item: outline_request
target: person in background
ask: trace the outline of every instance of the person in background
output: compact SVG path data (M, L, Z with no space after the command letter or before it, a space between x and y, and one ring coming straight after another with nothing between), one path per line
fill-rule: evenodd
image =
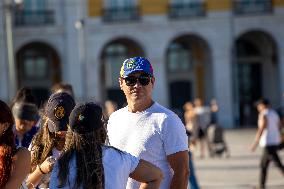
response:
M207 138L209 146L209 153L210 157L214 157L217 156L221 157L224 151L225 154L226 152L226 157L229 158L230 156L230 152L229 147L226 140L225 139L225 131L221 125L219 125L218 120L218 113L219 109L218 104L216 99L211 99L210 103L211 117L209 126L207 130Z
M112 113L116 111L117 109L117 103L111 100L107 100L106 102L105 100L105 106L104 117L107 121L108 119Z
M36 125L38 118L38 110L35 104L23 102L16 102L13 106L12 111L15 121L15 126L13 130L15 134L15 136L16 146L20 147L21 146L28 148L34 135L38 132L38 128Z
M284 177L284 167L279 157L277 152L280 141L280 133L279 129L280 125L280 121L279 117L275 111L269 107L269 101L266 99L261 99L256 102L256 106L259 113L258 120L258 129L253 142L251 146L251 150L254 151L258 145L263 148L261 159L261 163L260 165L261 167L259 185L260 189L265 189L268 167L272 160L279 169Z
M209 153L210 151L207 136L207 129L210 123L211 116L210 113L210 108L206 106L203 105L203 101L199 98L196 98L194 101L194 109L196 117L196 121L198 134L197 141L199 143L200 147L200 158L204 158L205 156L205 146L207 145Z
M50 184L50 188L73 188L96 189L110 189L114 188L119 189L125 189L127 181L129 176L142 182L144 182L143 189L158 189L162 178L162 171L148 162L137 158L131 155L116 149L110 146L106 146L105 141L107 136L104 125L102 108L98 105L91 102L83 104L77 105L70 114L69 123L69 127L67 133L65 146L61 156L55 165L52 172Z
M183 107L184 111L184 119L186 132L188 136L189 142L189 148L192 150L194 150L198 134L198 131L196 119L196 115L194 109L194 105L190 102L186 102Z
M52 93L65 92L72 96L74 99L75 97L75 96L72 85L71 84L63 83L57 83L53 85L51 91Z
M193 104L190 102L186 102L183 107L184 111L184 117L185 123L186 133L188 137L189 149L189 173L190 171L189 179L189 183L190 189L198 189L200 188L196 177L193 161L193 157L192 152L194 149L197 136L196 118Z
M14 134L12 129L14 124L14 121L12 113L10 109L6 103L0 100L0 188L3 189L20 188L24 184L24 180L29 172L31 159L30 157L30 153L27 149L22 147L18 148L16 147L14 138Z
M210 102L211 117L210 121L210 125L214 125L218 124L218 111L219 109L218 104L216 99L212 99Z
M74 98L68 94L64 92L52 94L49 99L45 108L45 114L41 120L41 127L37 134L35 135L29 148L31 152L31 171L28 177L26 182L29 188L33 188L37 186L40 188L49 188L49 183L50 173L56 160L59 156L64 147L66 131L70 113L75 106Z
M163 171L164 177L160 189L187 189L189 170L188 141L184 125L177 115L159 104L152 99L152 95L155 79L152 67L150 63L146 58L140 57L133 57L125 60L122 65L119 80L119 84L127 99L127 106L112 113L108 121L107 127L110 145L123 151L152 163L158 167ZM127 189L135 189L139 188L139 183L130 178L128 182Z
M37 106L38 106L36 97L34 95L31 88L27 87L22 87L24 88L19 89L16 94L12 101L11 106L10 104L11 109L13 108L14 104L18 102L22 102L34 104Z

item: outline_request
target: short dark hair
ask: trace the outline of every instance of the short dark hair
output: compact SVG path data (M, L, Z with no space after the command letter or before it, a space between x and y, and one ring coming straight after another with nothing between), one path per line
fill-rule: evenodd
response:
M30 103L37 105L37 99L34 94L31 88L29 87L22 87L22 88L18 90L15 96L12 101L10 108L12 108L13 107L15 103L19 102L23 102Z
M59 91L62 92L67 92L67 90L69 94L73 97L74 97L74 93L72 85L67 83L57 83L53 85L51 91L53 93L55 93Z
M262 104L266 106L270 105L270 104L269 100L265 98L262 98L260 99L255 102L255 106L260 105L258 104Z

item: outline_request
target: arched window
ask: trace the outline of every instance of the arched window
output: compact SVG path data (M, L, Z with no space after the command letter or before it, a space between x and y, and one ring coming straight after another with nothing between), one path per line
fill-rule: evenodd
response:
M38 80L39 79L47 79L48 77L49 70L48 67L48 61L44 54L41 53L33 50L34 49L30 49L23 53L23 74L25 78Z
M44 43L38 42L34 42L24 46L18 51L16 56L17 68L17 74L19 87L30 87L33 91L39 101L38 103L39 105L43 102L48 98L50 94L49 90L53 84L61 80L60 61L57 52L53 48L48 45Z
M114 43L116 44L112 44L107 47L105 53L106 75L110 77L106 77L106 86L108 87L112 87L117 86L118 88L118 80L120 69L121 66L123 61L127 58L128 53L127 48L125 45L118 43Z
M179 43L172 43L169 47L168 62L168 68L169 72L178 72L183 71L181 72L188 71L193 68L193 61L192 54L188 45Z

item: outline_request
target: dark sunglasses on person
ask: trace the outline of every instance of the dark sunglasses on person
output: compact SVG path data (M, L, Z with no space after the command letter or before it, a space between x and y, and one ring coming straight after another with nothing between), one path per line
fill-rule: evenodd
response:
M134 86L137 82L138 80L139 82L142 86L145 86L149 84L151 79L151 76L147 75L141 75L137 77L135 76L129 76L122 79L124 79L127 86Z

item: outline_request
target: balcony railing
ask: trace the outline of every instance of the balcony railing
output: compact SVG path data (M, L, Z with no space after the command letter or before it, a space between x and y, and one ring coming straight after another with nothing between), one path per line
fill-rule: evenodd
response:
M205 16L206 13L205 8L205 3L203 2L192 2L188 3L174 3L169 5L169 17L172 18L181 18L196 17Z
M54 16L54 11L52 10L16 10L15 13L14 21L16 26L20 26L45 25L49 25L54 24L55 21Z
M235 0L234 3L234 13L238 15L249 14L257 14L270 13L273 11L272 2L271 0Z
M111 22L128 21L134 21L139 20L140 16L139 12L138 7L134 6L131 6L127 7L115 7L107 8L103 10L103 20L106 22Z

